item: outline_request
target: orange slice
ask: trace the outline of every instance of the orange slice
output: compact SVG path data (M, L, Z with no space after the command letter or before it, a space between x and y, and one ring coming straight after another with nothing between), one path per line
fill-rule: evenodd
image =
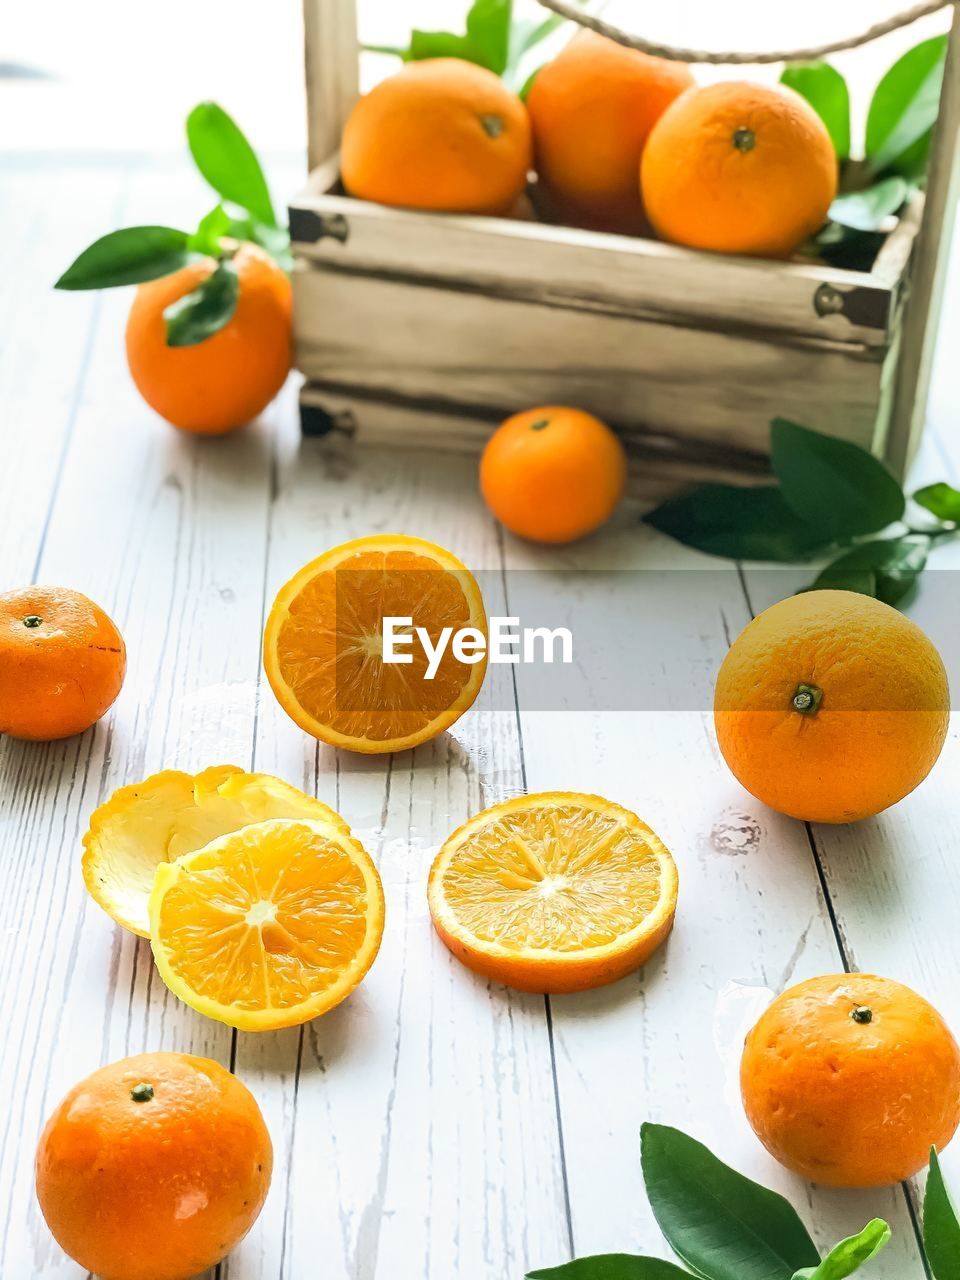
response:
M335 810L284 782L268 775L247 773L233 765L213 766L195 776L171 769L119 790L92 814L84 839L83 874L88 892L116 922L145 938L149 936L148 901L158 865L199 849L216 837L272 817L303 817L326 822L348 833L349 827Z
M528 992L557 993L585 990L617 980L645 962L671 931L676 907L678 879L673 858L655 834L635 814L603 798L571 792L552 792L519 797L481 812L449 837L433 862L427 896L434 924L447 947L468 967L492 979Z
M384 927L384 900L381 882L373 861L354 837L325 823L305 820L274 819L222 836L202 849L158 868L149 905L152 949L160 974L170 990L196 1011L244 1031L271 1030L300 1024L335 1007L361 982L377 955Z
M414 659L408 665L383 662L383 617L409 617L429 633L431 646L436 646L441 629L473 627L486 638L486 621L480 589L472 575L454 555L431 543L402 535L377 535L339 545L304 567L280 590L269 614L264 634L264 665L271 686L283 709L304 731L329 744L367 753L393 752L413 747L445 731L472 705L482 685L486 660L470 664L456 659L449 642L433 679L425 678L428 665L424 647L416 640L401 651Z

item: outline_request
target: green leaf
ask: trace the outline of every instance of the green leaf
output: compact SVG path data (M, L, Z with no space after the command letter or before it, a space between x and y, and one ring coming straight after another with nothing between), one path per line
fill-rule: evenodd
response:
M814 250L826 262L849 270L870 271L878 253L887 238L886 234L874 232L862 232L831 221L817 234L813 241Z
M182 347L195 345L210 337L224 327L234 315L239 293L239 280L236 272L228 261L223 261L195 290L168 306L164 312L167 346Z
M186 232L163 226L138 226L107 233L83 251L57 281L55 288L67 290L82 290L108 288L148 281L172 273L190 261L189 238Z
M645 522L682 543L712 555L743 560L791 561L807 558L831 540L798 518L785 502L778 488L772 487L742 487L719 484L709 484L669 500L646 515Z
M904 177L893 175L861 191L854 191L838 196L830 207L829 216L834 222L859 231L879 231L887 219L901 208L908 198L911 189Z
M559 14L553 14L543 20L529 19L517 19L513 22L510 33L508 60L508 68L514 69L526 54L564 25L566 19Z
M907 176L917 176L925 167L932 127L938 116L948 37L944 34L922 42L903 55L882 78L871 101L866 125L866 155L870 169L876 174L891 169Z
M843 76L831 65L823 61L787 64L781 75L781 82L796 91L807 100L823 121L830 135L839 161L844 161L849 157L851 141L850 100L847 84Z
M501 76L508 64L513 5L513 0L474 0L466 19L467 36L473 46L484 57L483 65Z
M792 1280L844 1280L877 1255L887 1244L892 1236L889 1225L881 1219L874 1219L861 1232L838 1243L816 1268L805 1268L797 1272Z
M292 258L289 233L286 228L266 225L249 216L239 217L233 216L230 221L226 234L239 241L249 241L265 249L283 269L289 272L292 268Z
M512 0L475 0L466 17L466 34L461 35L443 31L427 31L416 29L412 31L409 48L404 56L408 60L421 60L439 57L457 57L485 67L498 75L502 75L508 63L512 16Z
M409 49L399 46L370 43L363 42L360 47L363 51L378 54L398 57L405 61L409 59Z
M465 35L434 31L424 31L416 29L411 32L410 45L406 56L408 60L416 61L442 57L454 57L486 66L481 51L476 49Z
M524 79L522 84L517 91L518 97L524 102L526 102L531 89L539 72L543 68L538 67L531 71L529 75Z
M926 539L908 536L897 539L883 539L861 544L840 556L820 572L810 589L831 589L851 591L874 597L895 607L907 596L926 564L930 545Z
M660 1228L678 1257L699 1275L715 1280L791 1280L798 1268L819 1265L819 1253L794 1208L779 1195L747 1179L718 1160L707 1148L676 1129L645 1123L641 1135L642 1168L649 1200Z
M267 184L256 154L244 134L228 114L217 103L207 102L196 106L188 116L186 126L189 147L201 174L221 197L240 206L265 225L276 226L276 219Z
M618 1254L582 1258L556 1267L529 1272L524 1280L690 1280L689 1273L669 1262L655 1258Z
M189 239L189 245L195 252L214 257L220 257L223 236L232 235L233 221L221 203L202 218L196 230Z
M843 541L855 536L875 532L900 519L905 511L905 499L901 487L879 460L855 444L819 433L778 417L772 422L771 443L772 464L781 486L784 500L797 516L821 532L821 542Z
M944 481L924 487L915 493L912 499L940 520L952 523L960 523L960 492Z
M960 1220L944 1181L936 1149L932 1148L929 1173L925 1193L923 1215L923 1233L924 1247L934 1280L960 1280Z

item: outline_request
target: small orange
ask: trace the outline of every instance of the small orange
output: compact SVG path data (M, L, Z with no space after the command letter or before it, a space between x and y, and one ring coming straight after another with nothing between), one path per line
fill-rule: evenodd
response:
M264 634L264 666L273 691L284 710L306 732L331 745L366 753L384 753L412 748L442 733L470 708L479 693L485 673L486 618L481 593L473 575L454 555L433 543L406 535L386 534L357 539L331 549L301 569L279 592L270 611ZM383 662L385 617L412 617L414 626L425 630L434 649L446 627L454 634L470 628L484 645L473 650L474 661L460 661L449 642L433 676L429 676L425 649L419 642L397 647L410 663Z
M715 724L721 751L730 769L746 789L771 808L797 818L825 823L847 823L873 815L898 802L923 781L939 757L948 729L950 704L946 672L937 650L917 625L886 604L853 591L819 590L784 599L754 618L732 645L719 671L715 691Z
M583 411L563 406L546 406L519 413L506 420L487 441L480 463L480 487L484 499L497 519L518 536L542 543L567 543L588 534L608 520L624 493L627 473L626 453L616 435L599 419Z
M526 107L492 71L458 58L438 58L409 63L359 100L347 121L342 138L341 169L344 185L351 195L383 204L425 210L485 214L504 214L523 192L532 161L531 131Z
M216 263L208 257L164 277L139 286L127 321L126 348L131 375L145 401L172 425L194 434L219 435L240 427L261 413L283 386L292 362L292 291L288 275L259 247L244 243L231 260L239 278L239 293L235 313L222 329L193 346L172 347L167 344L163 310L196 289L215 270Z
M91 599L69 588L32 586L0 594L0 732L16 738L47 741L82 733L104 715L120 692L126 669L125 644L115 624Z
M735 254L787 257L824 223L837 190L838 164L830 136L820 117L804 99L788 87L725 81L685 93L665 111L650 134L641 163L642 194L647 214L656 232L664 239L693 248Z
M632 50L592 32L583 32L538 72L526 100L533 128L536 166L540 183L554 202L559 218L595 229L634 232L645 229L638 174L641 155L651 130L665 109L695 81L687 66Z
M217 1264L244 1237L258 1217L268 1191L272 1169L272 1145L258 1105L246 1086L217 1062L180 1053L157 1052L128 1057L94 1072L70 1091L50 1117L40 1139L36 1159L36 1189L43 1216L62 1249L81 1266L105 1280L186 1280Z
M758 1137L777 1160L807 1180L828 1185L859 1188L890 1185L915 1175L926 1165L932 1145L940 1150L951 1140L960 1122L960 1048L939 1013L925 999L899 983L869 974L845 974L815 978L792 987L772 1003L747 1037L741 1065L741 1087L747 1116Z
M448 949L469 968L490 979L525 991L556 993L581 991L613 982L642 965L669 934L674 922L678 885L677 870L669 851L638 815L604 798L567 791L525 795L486 809L454 832L440 848L429 874L428 901L435 928Z

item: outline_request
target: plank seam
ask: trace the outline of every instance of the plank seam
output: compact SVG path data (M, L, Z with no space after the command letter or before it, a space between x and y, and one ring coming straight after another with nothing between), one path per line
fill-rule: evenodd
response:
M571 1202L559 1084L556 1049L550 995L544 994L544 1008L549 1050L561 1170L561 1175L569 1257L575 1257ZM511 677L521 777L524 794L528 792L521 716L515 667L511 666ZM497 544L500 557L500 570L505 605L509 615L509 593L506 574L506 557L503 526L497 521Z

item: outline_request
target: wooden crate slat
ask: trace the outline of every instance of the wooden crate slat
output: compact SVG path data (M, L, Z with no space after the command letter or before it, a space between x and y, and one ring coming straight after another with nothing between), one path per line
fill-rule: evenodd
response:
M649 239L612 235L516 219L434 214L390 208L315 189L314 183L291 204L290 217L295 254L304 260L402 277L411 281L449 280L469 288L565 304L589 301L604 308L671 322L679 319L733 329L762 329L885 347L896 319L895 291L917 229L917 220L905 218L892 238L899 247L883 276L837 269L821 263L783 262L701 253ZM326 183L336 174L335 160L321 170Z
M332 459L348 460L356 449L405 448L427 450L432 454L464 454L478 457L500 418L467 415L461 407L367 396L336 385L306 382L299 393L304 435L322 438L324 455ZM769 482L770 476L766 460L758 454L717 448L695 451L671 441L642 432L620 433L629 459L628 494L648 502L658 502L680 490L710 481L745 484Z
M911 274L903 324L903 340L891 421L889 452L892 465L901 474L907 469L917 450L925 426L929 386L953 227L960 193L960 7L955 12L948 48L939 113L930 155L925 214L911 260Z
M359 48L357 28L356 0L305 0L303 5L307 115L308 159L311 170L322 163L339 144L344 123L359 93Z
M873 448L883 366L863 347L852 357L844 345L770 343L739 336L456 291L301 267L293 275L297 366L312 380L363 389L369 394L440 401L466 409L480 407L501 417L536 404L571 403L627 428L644 428L683 440L765 452L770 418L780 414Z

